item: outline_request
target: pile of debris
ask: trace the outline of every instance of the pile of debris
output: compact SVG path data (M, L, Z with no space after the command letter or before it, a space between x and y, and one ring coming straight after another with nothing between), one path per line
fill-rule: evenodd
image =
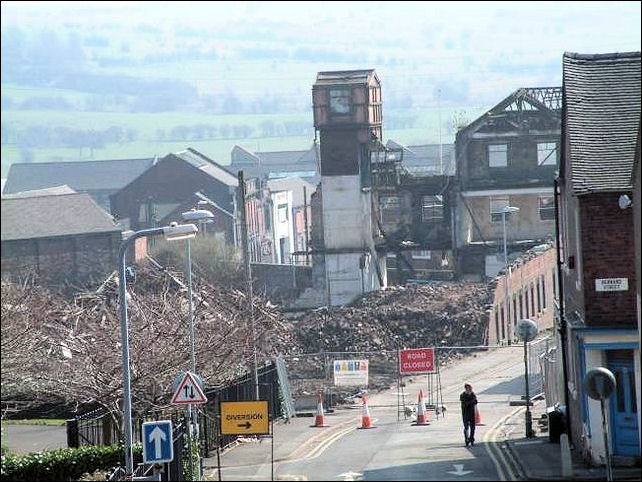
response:
M485 283L449 282L436 284L399 286L367 294L348 306L330 309L322 308L299 315L293 321L298 339L304 353L319 353L315 356L299 357L296 365L288 366L294 393L305 393L319 391L319 379L327 386L332 384L332 359L353 359L364 358L369 360L369 389L386 388L397 379L397 350L405 348L438 347L437 359L440 366L444 366L453 360L462 358L476 350L447 347L477 346L485 344L488 321L488 312L493 296L494 285Z

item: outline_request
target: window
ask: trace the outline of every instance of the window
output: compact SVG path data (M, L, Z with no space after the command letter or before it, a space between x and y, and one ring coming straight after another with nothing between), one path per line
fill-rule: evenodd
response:
M524 312L523 308L524 304L524 299L523 292L524 291L520 290L519 299L519 311L520 319L523 319L524 317Z
M541 281L542 299L542 308L545 309L546 309L546 301L547 303L546 296L545 276L541 274Z
M530 288L531 311L531 316L535 317L535 296L534 283L531 283Z
M554 142L549 142L545 143L537 143L537 152L538 166L547 165L557 165L557 144Z
M351 107L351 93L349 89L332 89L329 96L330 112L334 114L349 114Z
M507 167L507 156L508 144L496 144L494 145L488 145L488 155L489 167Z
M495 317L495 326L496 332L497 342L498 344L500 340L499 321L499 315L497 307L496 306L494 311Z
M490 218L491 222L502 222L502 212L504 208L509 206L509 196L503 197L494 197L490 198Z
M436 223L441 223L443 216L443 197L440 195L429 195L422 197L422 222Z
M287 222L288 220L288 205L286 204L279 204L277 209L278 211L278 222L280 223Z
M541 313L542 309L541 300L541 286L539 281L539 277L538 276L537 285L537 312L538 314Z
M538 200L539 218L542 221L549 221L555 219L555 213L554 200L553 196L540 196Z
M427 259L427 260L431 259L431 251L429 250L420 250L418 251L413 251L412 254L413 259Z
M384 224L387 223L396 223L400 221L401 212L400 209L401 204L401 200L399 196L381 196L379 199L379 203L381 211L381 220Z
M503 339L505 339L505 320L504 311L504 307L503 303L500 307L501 330L502 338Z

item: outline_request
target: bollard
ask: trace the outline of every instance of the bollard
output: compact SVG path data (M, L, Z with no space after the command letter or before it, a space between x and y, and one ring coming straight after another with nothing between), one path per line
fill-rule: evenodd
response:
M565 432L560 435L561 460L562 470L562 479L568 479L572 478L573 474L572 462L571 458L570 447L568 439L568 436Z

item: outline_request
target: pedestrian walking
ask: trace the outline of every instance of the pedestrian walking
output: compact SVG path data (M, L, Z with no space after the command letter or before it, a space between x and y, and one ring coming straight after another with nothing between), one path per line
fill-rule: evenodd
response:
M478 402L475 394L470 383L464 383L464 390L460 395L461 409L464 428L464 434L466 447L474 445L475 425L476 425L475 414L476 406Z

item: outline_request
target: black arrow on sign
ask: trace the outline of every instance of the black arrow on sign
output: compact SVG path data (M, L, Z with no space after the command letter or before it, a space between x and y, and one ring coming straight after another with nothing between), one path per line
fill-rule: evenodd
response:
M250 422L248 421L247 421L243 424L237 424L238 427L246 427L244 428L248 429L252 426Z

